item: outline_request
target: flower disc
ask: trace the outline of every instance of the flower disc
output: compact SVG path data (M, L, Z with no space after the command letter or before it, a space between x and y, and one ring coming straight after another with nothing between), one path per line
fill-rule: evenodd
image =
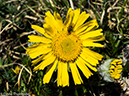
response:
M54 53L57 57L63 61L69 62L67 61L73 61L77 58L81 51L82 45L81 41L80 41L79 37L77 37L75 33L72 32L70 35L68 32L61 32L61 34L56 35L53 40L52 44L52 48L54 52Z

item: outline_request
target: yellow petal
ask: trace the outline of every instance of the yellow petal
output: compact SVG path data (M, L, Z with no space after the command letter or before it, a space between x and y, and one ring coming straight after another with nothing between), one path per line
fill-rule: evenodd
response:
M89 69L88 69L84 63L81 58L78 58L76 62L77 65L86 77L88 80L89 76L93 75Z
M70 9L68 10L66 18L68 18L69 14L73 11L72 8L68 8Z
M34 44L29 47L25 49L27 50L26 53L27 53L31 51L39 49L36 47L41 47L41 44Z
M85 10L84 12L82 12L79 16L76 24L73 29L74 31L78 28L88 19L89 15L90 14L86 14Z
M121 62L123 60L121 59L116 59L112 62Z
M51 51L53 49L49 48L48 48L45 46L39 45L41 46L39 46L35 48L29 49L25 52L28 54L29 54L29 56L33 59L42 54L45 54Z
M56 58L56 57L51 54L51 56L50 57L45 59L43 57L44 61L43 61L38 65L35 67L34 67L33 71L39 70L43 70L44 68L52 63L53 63ZM45 57L48 55L49 55L48 53Z
M43 35L44 35L45 31L43 28L36 25L31 25L31 29L32 28Z
M30 53L38 50L39 49L46 48L50 48L51 44L47 44L39 43L38 44L34 44L27 48L25 49L27 50L26 53L29 53L30 51Z
M64 21L65 30L67 30L70 25L72 26L71 23L72 25L73 12L74 11L70 8L67 14L67 16L65 22Z
M45 30L45 32L51 36L52 37L56 34L57 30L54 30L51 26L46 23L44 23L43 26Z
M116 66L111 66L110 69L114 69L115 67Z
M49 45L45 45L44 47L44 44L36 44L34 45L33 45L27 48L26 54L29 54L32 59L33 59L38 56L42 54L44 54L49 52L53 49L49 48L51 46Z
M120 74L122 71L122 69L118 69L120 70L117 69L117 74L118 72Z
M91 50L87 48L83 48L82 51L82 52L86 52L84 53L92 57L93 58L97 59L98 60L102 60L103 56L97 53L98 52L91 51Z
M51 33L48 33L52 35L51 36L55 35L57 33L59 26L56 25L58 25L57 22L54 17L51 13L52 12L48 11L45 13L45 20L46 24L50 26L49 28L48 28L45 27L47 26L43 25L46 31L46 29L48 30L50 27L52 29L50 30L54 30L52 31L49 30L49 32Z
M57 23L57 27L58 29L56 30L61 31L62 31L62 30L64 27L64 25L61 17L59 13L54 12L54 16Z
M43 81L44 85L45 83L49 83L50 80L55 69L57 65L58 60L56 59L54 63L52 65L50 69L51 70L47 70L49 71L44 75Z
M118 62L116 63L118 64L122 64L122 61Z
M45 55L43 59L47 59L48 58L52 55L53 55L53 51L49 52L46 56Z
M58 65L57 78L57 84L58 88L60 86L62 86L62 65L60 60L58 63Z
M122 65L117 65L116 67L119 69L123 68L122 67Z
M113 70L109 70L109 71L111 75L114 71Z
M15 74L18 75L21 69L17 66L14 71L14 69L12 69Z
M115 66L117 62L113 61L112 63L111 61L111 64L115 64Z
M98 24L94 24L87 27L85 31L81 32L79 35L82 35L88 33L88 32L93 32L96 31L97 28L98 28L99 25ZM102 29L100 29L101 31L104 31ZM97 26L97 27L96 26ZM99 29L98 30L99 30Z
M72 25L74 26L76 23L80 14L80 8L77 9L73 11L74 17L73 15Z
M82 42L83 46L87 47L91 47L89 46L94 47L103 47L105 46L99 43L94 43L93 44L94 40L87 39Z
M85 32L91 31L91 27L92 28L96 27L96 30L99 26L95 18L94 20L89 21L79 27L75 32L77 34L79 34Z
M120 74L117 74L117 76L116 74L114 78L116 79L119 79L121 75Z
M82 40L92 37L94 37L99 36L104 34L100 32L103 30L102 29L97 29L99 30L91 31L81 35L80 38Z
M45 59L42 63L42 64L39 69L42 70L47 66L54 62L56 58L54 55L49 56L51 57Z
M62 86L64 87L65 86L69 86L69 77L67 67L67 63L62 62L61 64L62 66Z
M52 41L51 40L44 37L34 35L30 35L28 36L29 40L27 41L34 42L38 42L47 43L51 43Z
M71 70L72 75L75 85L83 83L83 81L80 75L76 65L75 63L70 63L69 61L69 65Z
M32 65L30 66L33 66L37 64L39 62L43 60L44 55L43 55L38 58L32 61Z
M93 41L101 41L105 40L105 36L102 36L98 38L97 37L93 39L95 40Z
M89 62L83 59L81 60L91 69L96 72L98 70L94 67L96 66L91 66L95 64L92 63L89 63Z
M82 52L80 55L84 60L95 66L98 64L98 60L90 56L83 51Z
M44 29L43 28L36 25L31 25L31 28L35 30L43 35L48 38L52 38L47 34L46 34Z
M52 27L56 26L55 27L57 26L53 24L55 23L56 24L57 23L54 17L51 13L52 12L48 11L45 13L45 22L48 24L54 26Z

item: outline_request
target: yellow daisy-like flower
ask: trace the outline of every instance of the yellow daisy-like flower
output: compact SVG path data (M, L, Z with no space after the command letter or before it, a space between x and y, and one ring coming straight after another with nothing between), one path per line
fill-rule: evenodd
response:
M37 57L37 56L41 56L40 57L32 61L32 66L36 65L36 64L42 60L43 60L40 64L35 67L34 66L34 71L38 70L42 70L46 67L48 67L47 73L45 74L43 79L43 83L49 83L50 80L55 69L57 68L57 86L69 86L69 82L68 67L69 67L72 74L75 85L83 83L83 81L79 73L78 68L81 70L84 75L88 78L93 74L89 69L89 68L94 71L98 70L94 67L99 63L98 60L101 60L103 56L95 52L90 50L89 47L103 47L103 45L95 42L104 40L104 37L102 32L101 34L102 29L97 29L99 26L96 20L92 20L85 23L89 16L85 11L81 13L80 14L80 9L72 10L71 7L68 11L64 24L61 17L58 13L54 12L53 16L48 10L45 14L45 22L43 25L44 28L40 27L36 25L32 25L32 28L37 31L43 35L43 37L39 36L32 35L28 36L30 42L40 42L38 43L33 45L27 48L26 54L27 53L33 59Z
M109 71L111 75L111 77L115 79L119 79L121 75L120 73L122 72L122 65L121 65L122 63L122 59L115 59L115 60L111 62L110 71Z

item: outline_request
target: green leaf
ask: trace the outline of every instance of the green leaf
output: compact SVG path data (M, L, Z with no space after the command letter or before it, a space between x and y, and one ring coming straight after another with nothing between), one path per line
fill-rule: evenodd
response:
M63 96L62 91L60 89L59 96Z
M75 96L79 96L76 88L75 91Z
M124 44L129 44L129 40L127 41L125 41Z
M83 87L83 93L86 93L87 91L87 90L83 85L82 89Z
M128 0L124 0L124 2L121 9L119 13L118 18L121 19L124 12L124 8L127 3Z

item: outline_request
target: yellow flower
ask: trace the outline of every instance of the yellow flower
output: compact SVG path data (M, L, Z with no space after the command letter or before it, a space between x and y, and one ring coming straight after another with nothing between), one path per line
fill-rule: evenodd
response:
M115 60L111 62L110 71L109 71L111 75L111 77L115 79L119 79L121 75L120 73L122 72L122 65L121 65L122 63L122 59L115 59Z
M17 66L14 71L14 69L12 69L15 74L18 75L21 69Z
M26 54L27 53L33 59L39 56L41 56L40 57L32 61L32 66L36 65L36 64L42 60L42 62L34 68L34 71L38 70L42 70L46 67L48 67L47 73L45 74L43 79L43 83L49 83L53 73L56 69L57 67L57 86L69 86L69 78L68 71L72 73L73 78L75 85L83 83L83 81L79 73L78 68L82 71L86 78L90 78L89 77L94 74L89 70L97 71L98 70L94 67L99 63L98 60L101 60L103 56L89 49L89 47L103 47L104 45L98 43L94 43L97 41L101 41L105 39L103 35L103 33L101 33L102 29L97 29L99 26L96 20L92 20L85 23L85 21L89 18L89 14L88 13L87 15L85 11L81 13L80 14L80 9L72 10L71 7L68 11L64 24L61 17L58 13L54 12L53 16L48 10L45 14L45 22L43 25L44 28L40 27L36 25L32 25L31 27L43 35L42 37L40 36L32 35L28 36L30 42L40 42L38 43L33 45L27 48ZM70 68L70 70L67 69Z

